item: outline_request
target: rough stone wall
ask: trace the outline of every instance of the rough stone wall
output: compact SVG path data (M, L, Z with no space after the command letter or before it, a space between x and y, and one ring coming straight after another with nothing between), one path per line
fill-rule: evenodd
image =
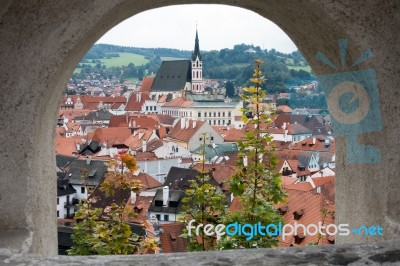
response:
M111 1L103 0L64 0L43 2L39 0L20 1L6 0L0 4L0 103L0 158L0 214L0 246L16 251L54 255L57 250L56 229L54 135L58 104L67 81L75 66L93 43L107 31L123 20L144 10L173 4L196 3L216 3L208 0L144 0L140 1L120 0ZM367 68L375 70L379 97L378 111L381 117L383 130L360 135L357 141L371 144L380 149L382 155L379 163L369 164L347 164L346 137L337 138L336 218L339 223L350 223L355 226L379 224L386 229L384 239L399 238L400 204L398 174L400 170L400 158L398 154L400 139L398 132L400 123L399 100L399 38L400 13L397 1L328 1L306 0L302 1L254 0L223 0L218 3L240 6L252 10L273 21L289 35L305 56L316 74L320 75L350 70L343 67L333 70L315 59L315 55L319 50L340 67L339 58L338 39L348 39L348 62L354 62L366 49L371 49L374 56L352 70ZM354 236L350 237L338 237L337 242L342 243L348 242L353 243L379 240L375 238L367 239ZM361 125L357 130L363 131Z

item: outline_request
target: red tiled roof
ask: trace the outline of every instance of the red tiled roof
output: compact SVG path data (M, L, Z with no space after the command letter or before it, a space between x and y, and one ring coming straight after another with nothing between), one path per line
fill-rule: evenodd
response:
M158 127L158 122L152 118L147 116L131 116L129 119L129 126L132 128L142 128L153 129Z
M324 195L311 192L307 192L295 190L287 190L288 197L286 203L277 205L276 208L281 207L287 207L287 211L282 215L284 222L284 224L294 224L294 222L305 225L306 226L310 224L317 224L323 220L321 210L326 209L332 212L335 210L334 202L326 198ZM318 234L313 236L307 234L300 244L295 244L295 239L294 235L286 237L285 242L279 237L280 242L280 246L298 245L302 246L312 242L318 242ZM324 222L325 225L332 224L334 223L334 219L332 214L328 214L325 219ZM303 211L303 215L299 219L295 221L293 213L297 211L298 212ZM326 244L329 242L325 236L320 242L320 244Z
M182 119L173 127L168 136L169 137L173 139L185 141L189 141L205 122L203 121L196 121L196 125L194 128L193 125L195 121L191 120L189 120L188 124L189 124L188 128L185 128L181 129L181 123L185 123Z
M142 82L140 90L140 92L145 93L150 93L151 88L154 80L154 77L145 77Z
M141 129L135 130L134 134L131 134L124 142L125 145L133 150L137 150L143 147L143 141L148 141L151 136L153 132L153 130L149 129L143 129L145 128Z
M182 97L177 97L168 102L163 105L163 107L184 107L191 106L193 103L193 101L189 101Z
M136 176L130 173L129 176L130 179L135 180L139 180L145 190L160 187L163 185L158 181L146 173L141 172Z
M183 230L185 226L185 224L181 222L173 222L175 223L161 224L160 226L163 230L163 232L160 237L161 247L163 253L187 252L187 240L179 236L183 234Z
M166 101L168 97L168 95L163 95L158 99L158 103L162 103L166 102Z
M130 96L125 108L125 111L137 111L137 112L141 111L142 106L146 100L150 100L150 98L148 94L146 93L132 93Z
M128 118L127 115L112 115L110 118L109 127L128 127L128 121L127 123Z
M116 127L114 128L97 128L93 133L89 133L88 135L88 139L103 143L107 141L109 145L119 145L124 144L125 141L132 135L130 129L126 127Z
M291 148L292 149L298 150L321 151L327 151L334 152L335 150L335 140L333 139L329 139L324 136L319 135L321 136L315 136L305 139L304 140L294 144ZM325 145L325 140L329 141L329 145ZM315 137L315 144L313 144L313 140Z
M335 177L336 176L325 176L321 177L316 177L312 178L312 180L316 187L324 185L326 183L334 181Z
M235 166L227 165L215 165L205 164L204 167L205 170L210 171L212 176L220 185L225 181L234 175L236 171L236 167ZM192 168L198 171L202 170L202 164L198 163Z
M58 111L59 117L65 116L70 121L74 120L77 117L81 116L85 116L89 114L90 113L90 109L80 109L82 110L74 109L63 109Z
M148 217L148 208L150 207L153 197L153 196L147 197L149 196L137 196L136 199L135 203L131 204L131 198L129 198L126 206L128 210L132 211L136 213L136 217L128 219L132 222L142 224L146 222Z
M280 112L287 113L291 113L293 112L293 108L292 110L289 106L285 105L281 105L277 107L277 111Z
M313 190L311 183L307 182L300 182L302 183L298 183L287 185L286 185L285 189L294 190L305 191L309 191Z
M153 114L146 116L153 119L160 124L168 125L172 126L175 120L175 118L170 115L164 114Z
M69 156L77 155L78 153L76 145L76 143L83 144L82 138L78 137L67 138L63 137L56 137L55 144L55 150L57 154Z

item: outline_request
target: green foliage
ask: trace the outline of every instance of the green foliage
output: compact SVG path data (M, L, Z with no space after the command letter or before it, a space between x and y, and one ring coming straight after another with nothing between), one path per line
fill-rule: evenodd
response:
M182 201L184 205L183 206L182 221L187 224L192 220L196 221L191 225L195 226L202 224L204 225L209 224L216 225L223 222L222 221L227 209L225 203L226 198L219 188L209 183L210 177L207 171L204 170L205 156L205 150L207 134L203 132L203 137L202 152L203 156L202 165L202 169L196 179L190 181L190 187L186 190L186 194ZM188 251L196 251L215 250L217 246L216 235L208 236L204 234L203 230L200 230L200 235L196 236L194 231L189 234L187 227L185 227L183 237L188 239Z
M154 248L153 242L142 238L133 233L129 224L126 219L135 217L135 213L126 208L126 203L121 197L117 202L110 205L103 210L99 208L93 208L92 206L98 199L89 196L89 199L82 201L79 205L79 211L74 215L78 222L74 228L72 238L75 245L68 251L69 255L90 255L133 254L150 245ZM109 166L113 171L106 173L106 180L101 184L100 189L108 197L118 196L114 193L120 193L124 190L128 189L136 193L140 190L141 186L140 182L136 180L132 180L128 178L127 172L136 170L137 166L134 157L128 154L120 154L118 160L110 160ZM82 173L86 185L87 171Z
M252 119L243 114L242 120L247 124L248 130L243 141L239 141L238 145L239 149L237 165L239 169L234 176L230 179L229 184L234 195L239 198L243 208L226 216L225 224L237 222L241 224L255 224L259 222L263 225L276 224L283 221L278 211L273 208L273 204L284 201L286 197L286 193L282 190L280 174L274 172L278 159L273 155L272 138L269 134L261 134L260 125L270 122L270 115L267 110L262 108L260 104L262 98L266 97L266 92L260 88L265 81L260 67L262 62L256 59L256 65L251 82L255 85L243 89L242 99L249 104L248 107L243 109L244 114L249 113L253 114ZM224 248L252 248L271 247L276 246L278 242L276 237L255 235L252 240L246 240L246 236L235 235L231 237L226 237L219 243Z

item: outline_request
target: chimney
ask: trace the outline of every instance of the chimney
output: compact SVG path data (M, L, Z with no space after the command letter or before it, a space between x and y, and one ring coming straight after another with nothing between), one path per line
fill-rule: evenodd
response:
M185 129L188 129L189 127L189 122L188 118L185 122Z
M88 157L86 159L86 164L89 165L90 165L91 161L91 159L92 158Z
M316 137L313 137L312 140L312 144L315 145L316 143Z
M197 122L198 121L193 120L193 124L192 122L193 126L193 128L196 128Z
M77 142L76 144L76 148L79 153L81 146L80 148L80 143Z
M141 102L141 93L138 93L138 102Z
M137 203L136 202L136 193L133 191L131 191L130 203L133 204Z
M169 188L168 186L164 186L163 189L163 206L165 206L163 207L168 206L169 192Z
M145 140L143 140L143 143L142 148L143 152L146 152L147 150L147 141Z
M283 129L286 129L286 122L284 122L282 126Z
M181 129L184 129L185 127L185 119L183 118L182 117L180 123L181 121Z
M137 102L141 101L139 99L139 93L136 93L136 102Z

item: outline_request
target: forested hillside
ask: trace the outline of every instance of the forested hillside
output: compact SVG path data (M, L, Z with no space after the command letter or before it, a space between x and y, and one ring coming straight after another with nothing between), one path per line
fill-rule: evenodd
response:
M310 72L310 68L305 60L298 51L288 54L279 52L274 49L266 51L252 45L241 44L235 46L231 49L226 48L218 51L202 51L204 78L209 79L230 80L236 86L245 86L252 74L253 65L254 59L261 59L265 62L263 65L263 71L268 80L265 86L269 93L284 92L291 86L300 85L315 79ZM74 73L73 78L87 79L88 77L100 79L116 79L121 81L129 79L137 79L141 80L145 75L156 75L162 60L190 59L192 51L184 51L175 49L161 48L145 48L125 47L113 45L101 44L96 44L91 48L78 65Z

